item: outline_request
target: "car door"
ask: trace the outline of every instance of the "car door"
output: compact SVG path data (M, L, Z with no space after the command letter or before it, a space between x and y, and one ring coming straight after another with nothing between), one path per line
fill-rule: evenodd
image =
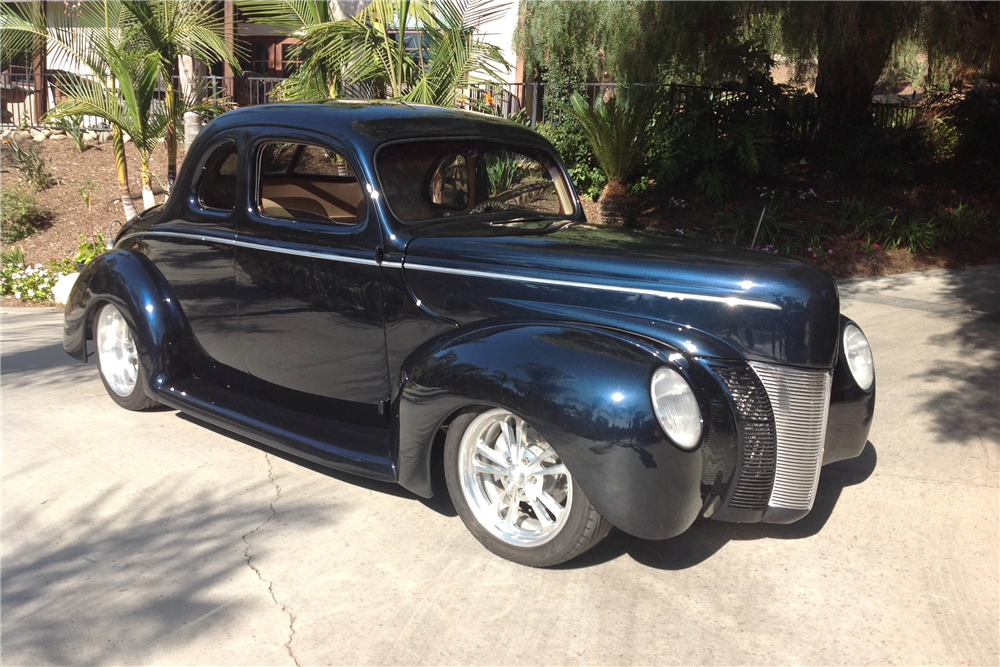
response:
M204 352L214 363L203 366L203 374L233 375L225 370L245 371L245 361L240 345L233 244L236 236L235 210L240 180L238 173L238 142L236 133L219 134L200 154L203 158L194 171L190 183L178 184L177 192L190 185L187 201L170 203L166 210L175 211L141 235L141 249L168 281L182 308L193 335Z
M381 244L381 231L369 209L360 178L345 150L317 134L290 131L260 137L251 145L248 159L250 204L241 212L235 256L242 345L249 373L270 403L363 429L350 428L350 438L338 446L387 456L389 439L386 403L390 392L382 314L382 278L375 251Z

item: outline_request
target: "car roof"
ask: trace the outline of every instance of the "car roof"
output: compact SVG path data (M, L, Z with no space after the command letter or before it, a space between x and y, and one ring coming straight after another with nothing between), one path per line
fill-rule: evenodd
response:
M385 142L400 139L440 137L484 137L548 146L548 142L526 127L510 121L483 113L428 105L372 100L327 100L318 102L274 103L242 108L224 113L211 123L212 131L219 131L232 127L275 126L312 129L340 137L353 144L365 144L364 148L373 149Z

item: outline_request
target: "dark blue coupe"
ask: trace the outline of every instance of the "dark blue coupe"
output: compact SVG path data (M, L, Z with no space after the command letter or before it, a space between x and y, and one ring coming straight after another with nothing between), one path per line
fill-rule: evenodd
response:
M542 567L572 559L601 540L613 526L648 540L676 537L700 517L739 522L793 522L811 511L822 465L861 454L874 410L875 382L871 352L861 328L840 314L837 286L825 272L803 263L739 248L588 225L566 170L549 142L523 126L475 113L381 101L264 105L223 114L193 144L168 202L125 224L110 250L85 266L65 308L64 347L81 362L95 352L102 380L115 402L132 411L163 404L313 462L401 485L423 498L435 494L433 470L443 466L445 485L463 522L489 550L520 563Z

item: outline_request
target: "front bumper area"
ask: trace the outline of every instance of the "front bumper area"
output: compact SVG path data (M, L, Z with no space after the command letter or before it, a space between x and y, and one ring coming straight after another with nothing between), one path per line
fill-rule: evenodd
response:
M854 382L841 354L834 371L819 371L752 362L747 364L715 363L709 367L727 388L736 418L737 447L735 468L727 484L714 484L706 499L703 515L717 520L739 522L792 523L807 515L815 502L821 465L858 456L865 447L874 409L875 390L861 391Z

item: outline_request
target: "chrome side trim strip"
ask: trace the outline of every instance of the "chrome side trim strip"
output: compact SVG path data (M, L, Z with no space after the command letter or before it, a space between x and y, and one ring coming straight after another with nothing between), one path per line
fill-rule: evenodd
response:
M228 238L178 232L160 231L143 231L124 236L115 243L116 248L124 240L137 236L154 236L184 238L250 249L262 250L297 256L386 268L402 268L447 274L489 278L518 282L590 289L673 299L719 303L733 307L742 306L772 310L782 310L777 304L735 297L725 297L610 285L594 283L507 274L475 270L434 266L416 263L384 262L380 264L373 259L286 248Z
M737 297L723 297L629 287L608 285L593 283L496 273L476 270L441 267L405 262L403 268L408 269L467 276L491 278L519 282L591 289L660 297L671 299L702 301L725 304L733 307L742 306L773 310L781 310L780 306L767 302L744 299Z
M811 510L815 500L823 457L833 375L828 371L806 370L756 362L749 362L765 387L773 411L777 444L774 480L768 506L793 510Z
M350 256L278 247L265 244L247 242L236 239L176 232L158 231L144 231L125 236L117 242L116 246L126 239L137 236L156 236L184 238L250 249L269 251L283 254L372 266L381 266L373 259L361 258Z

